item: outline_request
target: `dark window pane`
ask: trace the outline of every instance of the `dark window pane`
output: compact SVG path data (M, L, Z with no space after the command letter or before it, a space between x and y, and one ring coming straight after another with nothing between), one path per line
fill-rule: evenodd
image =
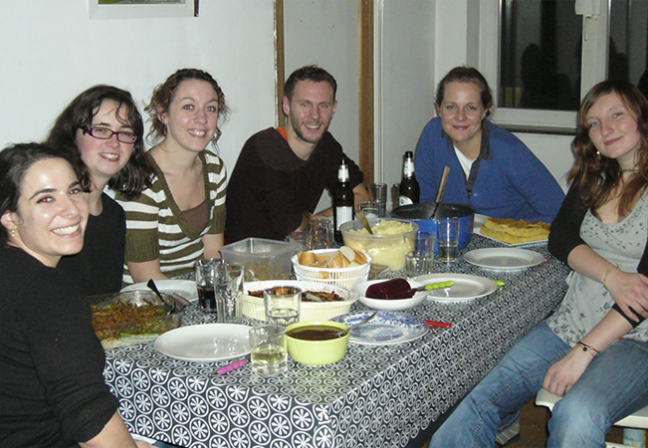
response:
M638 86L644 95L648 95L648 74L646 74L646 56L648 29L648 0L614 0L611 5L610 18L610 34L608 68L608 79L620 79L628 81Z
M499 107L556 110L578 110L580 94L580 76L582 17L575 14L575 0L502 0L500 89Z

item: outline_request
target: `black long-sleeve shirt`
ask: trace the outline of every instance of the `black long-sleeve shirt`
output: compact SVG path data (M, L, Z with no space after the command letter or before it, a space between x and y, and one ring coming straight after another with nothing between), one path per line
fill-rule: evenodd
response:
M109 391L102 374L105 363L104 351L93 330L89 305L84 301L81 291L74 283L58 270L47 267L21 249L10 247L0 250L0 308L3 321L0 328L0 444L4 447L21 447L32 446L65 447L78 446L78 442L86 442L97 435L118 409L118 401Z

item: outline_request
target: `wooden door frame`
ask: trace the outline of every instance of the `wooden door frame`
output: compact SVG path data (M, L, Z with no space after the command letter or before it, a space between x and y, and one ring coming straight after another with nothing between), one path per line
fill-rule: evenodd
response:
M359 11L359 74L358 84L359 90L359 163L360 168L364 174L365 185L374 182L374 0L357 0ZM283 113L282 104L284 94L283 89L285 81L284 11L284 0L274 0L275 31L275 50L277 93L277 122L279 127L285 127L285 117Z

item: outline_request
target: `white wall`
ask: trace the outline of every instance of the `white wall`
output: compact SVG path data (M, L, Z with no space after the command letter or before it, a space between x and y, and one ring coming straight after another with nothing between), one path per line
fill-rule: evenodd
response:
M359 45L358 34L359 10L356 1L324 0L311 1L297 0L284 0L285 77L287 78L294 70L306 65L315 64L325 69L335 77L338 87L336 98L338 102L336 113L331 123L329 130L342 146L346 154L358 164L359 158ZM325 191L316 210L320 210L330 207L331 201L329 196Z
M219 143L221 153L230 171L245 140L256 131L275 124L275 95L274 20L272 0L201 0L200 18L176 18L89 20L88 15L88 0L1 0L0 10L0 149L12 142L43 140L55 118L76 95L86 88L99 83L107 83L129 90L140 105L149 100L153 88L178 68L191 67L207 70L218 80L232 109L231 120L222 126L223 136Z
M434 80L435 66L440 60L435 49L434 18L436 1L426 0L381 0L382 12L376 7L377 20L376 29L378 35L375 40L376 87L379 92L376 96L377 128L375 164L375 179L389 185L400 182L402 174L402 158L405 151L414 151L419 137L425 125L434 115ZM441 4L447 0L438 0Z

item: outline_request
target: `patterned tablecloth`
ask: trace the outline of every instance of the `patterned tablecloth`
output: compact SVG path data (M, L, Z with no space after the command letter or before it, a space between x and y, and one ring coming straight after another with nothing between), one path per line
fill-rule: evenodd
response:
M466 273L505 281L506 286L489 296L464 303L439 303L427 300L406 313L453 324L450 329L431 328L422 338L399 345L381 346L350 345L346 356L336 364L320 367L305 366L290 360L287 374L272 378L261 378L253 374L248 366L225 375L208 375L228 362L196 363L177 360L157 352L152 343L108 350L105 378L121 402L120 413L132 432L187 447L239 448L256 447L289 448L402 447L470 391L514 344L544 318L561 300L566 290L567 267L549 255L544 244L526 247L542 253L548 260L530 269L508 273L483 270L462 260L450 268L436 264L435 272ZM475 236L466 250L503 246L480 236ZM206 319L194 304L185 317L187 324ZM354 310L364 309L359 302L354 305Z

